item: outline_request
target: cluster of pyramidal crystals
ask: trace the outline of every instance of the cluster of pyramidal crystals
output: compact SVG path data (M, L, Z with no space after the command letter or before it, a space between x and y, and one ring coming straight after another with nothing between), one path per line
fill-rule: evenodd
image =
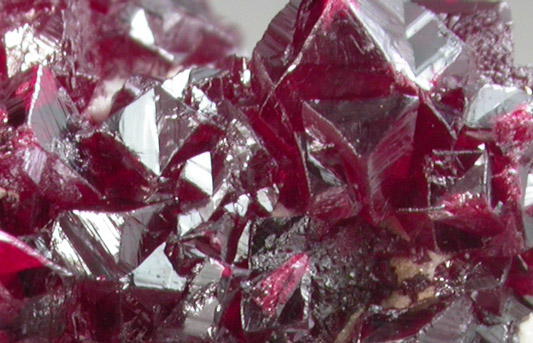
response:
M509 7L499 1L363 0L292 0L274 19L250 59L234 56L238 33L216 20L200 0L1 0L0 35L0 343L266 343L527 343L533 320L533 102L533 71L513 66Z

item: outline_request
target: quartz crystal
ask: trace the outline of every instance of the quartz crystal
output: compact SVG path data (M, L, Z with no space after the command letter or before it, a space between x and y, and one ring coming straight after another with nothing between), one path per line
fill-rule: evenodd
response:
M120 342L173 343L529 343L533 312L533 70L513 65L510 9L501 1L463 0L293 0L275 17L250 58L236 57L238 34L213 16L203 0L3 0L0 5L3 18L0 29L0 343L111 343Z

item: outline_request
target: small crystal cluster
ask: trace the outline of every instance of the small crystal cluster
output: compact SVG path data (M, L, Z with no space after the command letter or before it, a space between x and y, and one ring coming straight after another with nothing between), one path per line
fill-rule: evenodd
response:
M532 70L513 66L509 6L498 1L364 0L292 0L274 19L250 59L232 56L239 35L213 18L202 0L5 0L0 3L0 37L0 343L106 343L117 342L186 343L526 343L525 325L533 310L533 126Z

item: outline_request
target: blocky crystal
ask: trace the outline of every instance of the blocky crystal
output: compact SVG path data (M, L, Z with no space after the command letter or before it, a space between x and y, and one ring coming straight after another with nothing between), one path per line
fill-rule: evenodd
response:
M533 137L532 72L513 65L509 8L499 1L465 0L446 2L427 0L292 0L274 19L250 58L229 56L235 50L235 33L214 19L204 1L182 0L42 0L30 2L7 0L0 4L5 19L0 26L0 85L0 343L48 342L339 343L523 343L533 315Z

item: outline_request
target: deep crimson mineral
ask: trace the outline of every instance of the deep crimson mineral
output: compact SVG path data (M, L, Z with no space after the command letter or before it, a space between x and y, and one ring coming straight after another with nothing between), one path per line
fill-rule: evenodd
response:
M295 343L503 343L518 342L533 309L533 114L530 69L513 66L509 8L504 2L470 1L390 0L293 0L275 17L249 59L234 56L237 34L214 18L203 1L181 0L42 0L29 2L9 0L1 2L0 110L0 343L140 342Z

